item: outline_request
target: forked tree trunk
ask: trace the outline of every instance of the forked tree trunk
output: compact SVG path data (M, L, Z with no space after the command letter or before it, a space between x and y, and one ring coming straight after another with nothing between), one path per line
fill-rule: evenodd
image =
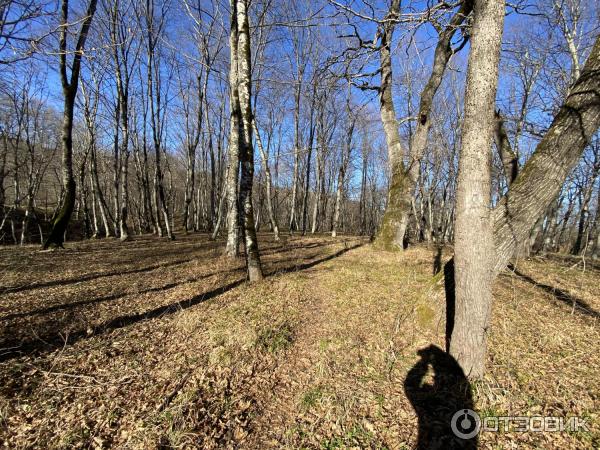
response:
M404 149L401 142L396 114L393 101L391 48L394 26L393 20L387 20L382 28L380 56L381 81L380 92L380 114L387 144L390 178L388 190L388 200L381 227L375 242L376 247L388 250L402 250L411 206L410 198L408 194L408 179L403 161ZM400 0L393 0L387 18L394 19L399 15Z
M60 71L64 103L62 131L62 179L65 195L60 209L53 221L51 231L43 246L44 250L50 247L63 247L65 233L75 205L76 185L73 174L72 159L72 137L74 106L78 87L81 62L83 50L90 26L96 9L97 0L90 0L85 18L82 24L75 50L75 54L72 66L70 81L67 77L67 42L68 14L69 4L68 0L63 0L61 11L61 29L59 41L60 53Z
M431 123L430 115L435 95L442 81L445 70L451 57L455 52L451 45L452 38L471 12L473 5L473 0L465 0L446 27L440 31L438 42L434 54L432 69L428 80L421 94L416 129L411 141L408 167L403 164L404 149L401 143L398 129L399 125L394 108L392 92L392 64L390 51L395 22L387 20L382 27L380 58L381 81L380 92L380 112L388 149L388 158L390 169L390 180L387 205L376 241L377 247L387 250L403 250L412 206L411 202L419 175L420 162L426 150ZM386 18L393 19L400 14L400 1L393 0Z
M600 126L600 39L597 39L579 78L573 86L547 132L511 186L507 195L502 198L492 212L493 234L495 251L492 272L492 278L505 268L520 243L527 239L533 227L539 218L556 198L568 175L579 160L583 152ZM456 275L453 260L446 265L446 296L454 294L453 279ZM456 326L456 321L449 310L447 324L447 338L454 335L453 330ZM452 298L447 298L448 305L452 305Z
M484 375L487 331L489 325L492 300L492 287L493 243L490 216L491 188L491 146L495 124L494 109L498 78L498 71L505 5L503 0L475 0L471 48L467 71L464 110L464 120L462 126L462 147L460 156L456 200L454 272L455 286L455 308L454 325L450 341L450 352L468 377L475 378Z

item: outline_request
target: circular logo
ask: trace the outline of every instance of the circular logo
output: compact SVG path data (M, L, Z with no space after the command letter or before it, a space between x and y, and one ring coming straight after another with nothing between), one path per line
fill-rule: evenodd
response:
M481 421L479 415L474 411L470 409L463 409L456 412L451 419L451 426L452 430L456 436L462 439L470 439L477 435L481 427Z

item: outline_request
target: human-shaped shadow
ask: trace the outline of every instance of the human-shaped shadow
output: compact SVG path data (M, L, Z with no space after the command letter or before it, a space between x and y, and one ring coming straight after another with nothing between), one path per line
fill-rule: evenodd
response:
M477 449L477 436L467 439L459 438L452 430L451 421L455 413L460 410L473 409L473 400L470 385L464 373L454 358L436 346L430 345L429 347L419 350L418 354L421 358L409 372L404 383L405 392L417 414L419 424L417 449L422 450L439 449L443 450L458 449ZM427 382L428 372L434 377L432 383Z

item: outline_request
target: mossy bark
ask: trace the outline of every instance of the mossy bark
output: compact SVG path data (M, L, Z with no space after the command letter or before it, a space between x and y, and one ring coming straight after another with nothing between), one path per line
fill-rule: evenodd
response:
M379 232L374 242L374 246L379 249L389 251L402 251L404 247L410 212L410 194L408 190L409 181L408 174L402 165L397 164L392 173L388 196L388 203L384 214Z
M404 149L401 142L398 127L398 122L393 102L392 85L391 43L395 24L394 20L399 14L400 0L393 0L388 13L386 22L382 30L380 56L381 84L380 89L380 114L388 150L388 159L390 166L390 182L388 194L388 201L380 229L375 240L375 246L380 249L391 250L403 250L404 237L408 223L408 215L410 211L410 198L405 195L408 187L408 175L403 162Z
M529 236L533 226L556 198L566 178L581 157L584 150L600 126L600 39L597 39L579 78L573 86L547 132L536 148L534 153L521 170L507 193L498 203L492 213L496 254L494 271L495 275L504 268L517 249Z
M403 164L404 151L398 131L399 123L396 116L392 92L392 66L390 50L395 21L386 20L381 37L380 62L381 77L380 96L380 112L388 149L388 157L391 169L391 179L388 197L388 203L375 244L379 248L387 250L402 250L405 246L413 195L419 177L420 163L426 150L431 122L429 118L435 95L441 84L448 62L455 51L451 45L452 39L457 31L471 13L474 3L469 0L464 2L445 28L440 30L439 38L435 51L431 73L421 93L417 125L410 146L408 165ZM400 2L396 0L391 3L386 19L396 19L400 12Z

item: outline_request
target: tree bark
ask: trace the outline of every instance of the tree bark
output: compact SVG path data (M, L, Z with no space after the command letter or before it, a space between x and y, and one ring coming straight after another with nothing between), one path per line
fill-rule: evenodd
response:
M518 158L516 154L513 150L504 125L504 121L499 111L495 111L495 116L494 139L503 168L504 173L507 184L509 187L516 178L518 174Z
M494 270L496 274L504 268L514 253L517 246L527 238L532 228L558 194L566 178L576 164L595 133L600 126L600 40L597 39L579 78L573 86L547 132L532 156L523 167L509 190L508 194L501 199L492 214L496 252Z
M253 121L251 103L251 59L248 11L249 0L237 0L237 24L239 28L237 49L238 55L239 108L235 108L239 111L243 130L239 137L240 141L241 179L240 184L240 202L243 212L243 219L246 254L246 260L248 276L250 282L262 280L263 276L255 228L252 195L254 168L254 158L252 137Z
M467 376L473 378L482 377L485 367L486 341L490 318L492 299L492 285L493 243L490 216L491 190L491 146L495 124L494 112L505 5L503 0L475 0L471 48L467 71L464 112L465 116L462 127L462 147L460 156L456 200L454 273L455 287L454 327L450 338L450 353L457 361Z
M230 257L237 257L239 253L239 219L238 186L240 159L240 152L239 143L244 130L241 121L241 116L239 95L238 52L238 0L230 0L231 14L230 47L230 72L229 76L230 90L230 127L226 189L227 201L227 230L226 255Z
M352 115L350 104L350 91L348 91L348 96L346 106L347 119L349 122L348 128L346 131L346 138L344 150L342 154L340 165L338 173L337 186L332 225L332 237L336 237L339 224L341 204L343 199L345 178L350 158L352 147L352 142L356 120L356 116Z
M587 239L584 239L584 234L589 213L589 206L592 196L594 185L598 176L598 169L594 169L588 185L584 190L579 214L577 237L572 249L572 254L578 255L585 250L587 243Z

